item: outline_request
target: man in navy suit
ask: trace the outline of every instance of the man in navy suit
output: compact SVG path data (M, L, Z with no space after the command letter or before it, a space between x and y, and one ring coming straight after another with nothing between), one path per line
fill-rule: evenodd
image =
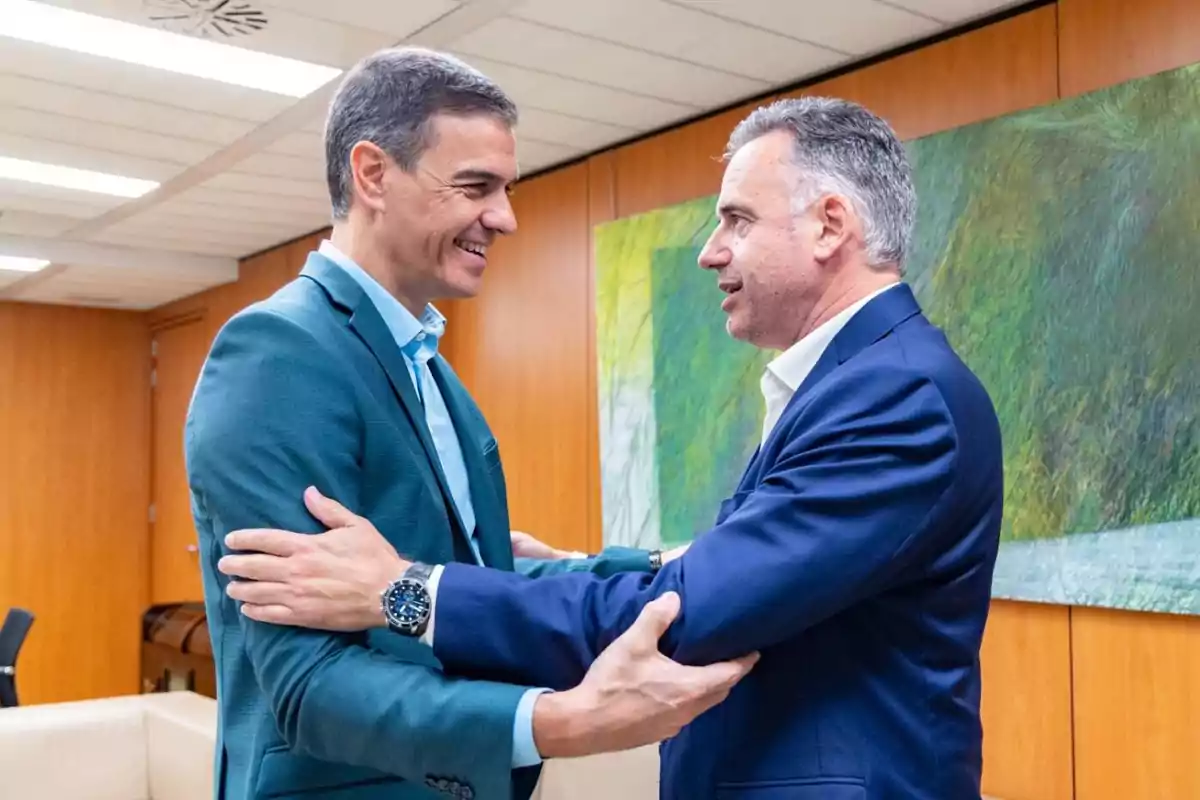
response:
M733 131L717 210L719 221L699 260L716 275L731 336L781 352L761 379L767 409L762 442L732 496L722 504L713 527L655 574L566 574L539 580L469 565L439 565L418 585L433 609L420 637L446 665L478 675L565 690L577 684L597 656L656 598L678 595L682 612L660 643L665 656L696 666L759 650L762 660L725 700L662 745L662 796L674 800L826 800L979 798L981 765L979 649L987 615L1002 512L1002 453L998 421L986 390L924 315L902 277L915 214L915 198L904 148L884 121L849 102L812 97L781 101L755 111ZM364 576L338 583L359 605L416 566L399 558L366 521L338 507L322 521L335 528L317 537L328 556L316 573ZM333 600L309 605L289 622L308 627L380 627L382 614L367 609L349 624ZM286 553L287 531L238 532L239 548ZM277 558L268 573L295 596L315 597L307 580L286 578L287 558ZM246 613L268 613L260 604L287 600L267 592ZM235 558L220 567L235 574L244 566Z

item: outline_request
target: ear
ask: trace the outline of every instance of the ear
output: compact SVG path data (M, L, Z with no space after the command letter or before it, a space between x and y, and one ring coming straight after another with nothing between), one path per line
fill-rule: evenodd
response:
M814 209L816 220L819 227L817 238L814 247L814 255L817 260L824 261L831 259L853 234L858 222L848 199L840 195L832 194L823 197L815 204Z
M361 140L352 147L349 156L351 175L356 199L372 210L383 212L385 205L387 167L390 163L389 157L375 144Z

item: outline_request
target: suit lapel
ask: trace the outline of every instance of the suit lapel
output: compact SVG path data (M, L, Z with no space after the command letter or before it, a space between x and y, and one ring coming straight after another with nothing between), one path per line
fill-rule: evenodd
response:
M457 529L465 539L466 535L431 435L425 421L425 414L403 355L378 311L355 281L343 271L318 253L311 253L302 274L312 279L324 287L333 301L349 313L349 325L366 344L382 367L407 417L422 446L434 472L445 502L455 519Z
M512 569L512 547L508 532L499 522L501 515L490 475L476 436L472 415L468 413L467 400L456 383L448 378L441 357L432 359L429 364L432 375L440 390L458 437L471 491L471 496L476 519L476 536L482 561L486 566Z
M805 394L809 391L837 366L847 361L867 347L884 338L903 322L920 313L920 308L909 286L902 283L884 291L861 308L836 335L786 405L784 415L801 402Z

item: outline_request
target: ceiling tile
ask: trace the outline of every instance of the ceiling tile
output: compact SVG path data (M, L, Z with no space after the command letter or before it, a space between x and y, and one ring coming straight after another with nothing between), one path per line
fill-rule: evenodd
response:
M718 105L766 91L771 87L767 83L545 27L514 18L500 18L480 27L453 44L454 49L467 54L572 78L655 98L704 106Z
M937 32L942 26L933 20L877 0L838 0L832 3L825 0L712 0L673 0L681 5L776 32L803 41L860 56L875 53Z
M54 237L59 236L79 222L79 218L58 214L53 214L7 210L0 214L0 233L27 236Z
M0 105L52 113L68 117L123 126L163 135L222 144L236 140L250 131L253 125L247 121L188 110L178 107L136 100L110 93L83 89L9 74L0 74Z
M49 113L18 108L0 106L0 133L73 145L89 149L96 149L136 156L142 156L164 162L185 166L208 157L220 147L213 143L149 133L132 126L118 126Z
M399 41L458 7L462 4L451 0L406 0L402 2L389 2L385 0L339 0L333 3L326 0L272 0L262 5L273 9L284 9L293 13L385 33L394 41Z
M202 225L212 221L216 222L229 221L289 230L305 229L327 225L329 216L327 204L310 204L310 209L302 211L290 210L264 201L256 207L239 206L228 202L206 202L194 200L196 190L191 190L154 207L145 213L150 214L158 211L179 218L192 218Z
M17 271L0 269L0 290L2 290L10 285L28 277L29 273L21 271Z
M936 19L942 22L956 25L965 22L1025 3L1028 0L889 0L890 4Z
M324 164L324 144L323 135L303 132L289 134L271 144L266 150L268 152L307 159Z
M21 291L21 301L142 310L158 306L224 282L219 276L205 282L189 278L179 278L168 269L154 272L115 271L108 268L69 264L60 272Z
M218 43L331 67L348 67L365 54L391 43L394 37L370 27L349 26L325 19L294 12L292 3L267 6L253 0L240 0L221 9L226 15L238 5L244 5L260 12L259 18L266 21L261 27L231 24L193 0L41 0L51 4L151 28L194 36Z
M696 115L703 110L702 106L661 100L569 79L550 73L522 68L460 53L456 53L502 86L522 109L529 107L558 112L580 118L633 127L643 130L669 124L680 119Z
M252 246L234 243L227 239L220 238L186 239L146 234L140 231L127 231L115 229L107 229L87 238L90 241L160 250L239 258L257 249Z
M326 185L316 179L304 181L292 179L268 177L246 173L236 170L231 170L217 175L205 181L204 185L213 188L295 198L302 198L312 201L324 201L328 196Z
M11 134L0 131L0 156L15 158L112 174L126 177L163 182L182 170L182 165L98 149Z
M565 3L560 0L527 0L518 7L513 15L531 21L715 68L779 85L836 65L845 58L845 54L659 0L611 0L583 4Z
M125 202L124 198L94 193L89 193L25 182L0 179L0 214L12 211L25 211L49 214L56 214L81 219L97 216Z
M582 148L573 148L555 144L518 138L517 152L520 169L523 174L542 169L553 164L561 163L581 155L585 152Z
M259 152L238 163L237 170L242 173L270 177L279 177L320 183L323 191L325 177L324 159L315 160L266 152Z
M0 39L0 74L10 74L102 93L114 93L123 97L245 120L260 122L271 118L292 104L294 99L258 90L142 67L113 60L11 39Z
M600 148L613 142L633 137L639 133L636 129L578 118L534 108L523 108L520 112L520 118L517 130L518 139L525 137L540 141L591 150Z
M221 188L210 181L185 191L173 199L183 202L194 202L236 209L246 214L252 214L259 210L299 215L329 215L329 203L327 191L318 198L303 196L273 194L266 191L244 190Z

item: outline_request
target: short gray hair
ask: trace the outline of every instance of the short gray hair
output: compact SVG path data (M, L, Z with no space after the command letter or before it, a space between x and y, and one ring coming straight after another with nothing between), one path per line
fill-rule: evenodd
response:
M848 197L863 221L866 253L874 264L892 262L902 266L910 246L916 211L916 196L906 151L889 124L858 104L839 99L820 97L802 97L780 100L755 110L733 130L725 154L729 157L747 143L777 130L787 131L794 137L794 162L803 175L802 199L804 206L822 192L833 191Z
M349 210L352 194L349 154L356 143L367 140L381 148L405 171L410 171L432 142L431 120L437 113L493 115L511 127L517 125L517 107L498 85L476 69L451 56L414 46L384 49L360 61L345 76L331 101L325 125L326 176L334 219L344 219Z

